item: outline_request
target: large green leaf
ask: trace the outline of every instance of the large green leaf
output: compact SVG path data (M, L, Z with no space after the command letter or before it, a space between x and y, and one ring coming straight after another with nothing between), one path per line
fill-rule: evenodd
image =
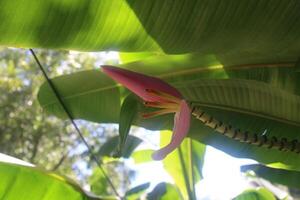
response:
M19 0L0 0L0 18L2 22L0 28L0 33L2 36L0 40L0 44L3 45L22 47L33 47L56 48L88 50L96 50L111 49L127 51L137 51L141 49L156 50L160 49L153 39L149 37L136 16L125 1L121 0L104 0L100 1L94 0L90 1L76 0L67 0L59 1L47 0L43 1Z
M202 167L204 163L205 145L193 140L186 138L181 144L179 148L175 150L166 157L163 161L163 165L166 170L172 177L174 181L183 195L184 199L196 199L195 192L195 185L202 177ZM172 132L168 131L163 131L161 134L161 138L160 140L161 146L167 145L170 141L172 136Z
M286 47L292 50L293 48L298 57L299 40L295 39L299 37L299 7L300 5L298 1L253 1L238 1L233 0L226 2L217 0L207 1L171 1L173 0L161 1L157 0L140 3L139 1L129 0L130 5L148 33L155 39L162 49L176 53L184 51L200 51L210 53L215 53L230 54L242 49L246 52L254 52L258 54L262 52L270 53L272 51L276 54L280 54L291 53L291 51L283 52L279 49ZM293 46L284 46L290 42Z
M35 167L31 167L8 163L0 161L0 199L11 200L53 200L53 199L60 200L83 200L112 199L116 198L101 198L94 195L88 193L81 189L79 185L69 179L53 173L45 171Z
M232 0L225 2L218 0L191 0L187 1L173 0L162 1L158 0L147 1L131 0L104 0L100 1L66 0L61 1L55 0L34 1L28 0L0 0L1 23L0 30L0 44L20 47L39 47L88 50L104 50L112 49L122 51L162 51L174 53L195 52L214 54L221 56L235 56L238 51L240 56L255 55L260 57L269 56L295 59L295 56L299 56L300 15L299 11L300 3L296 0L275 0L271 2L267 0L252 0L238 1Z
M258 164L253 164L251 165L247 165L241 166L241 171L245 172L248 171L252 171L254 172L256 176L263 178L270 181L270 182L285 185L291 188L294 188L299 189L300 187L300 181L299 183L300 177L300 172L298 171L284 170L280 169L276 169L268 167Z

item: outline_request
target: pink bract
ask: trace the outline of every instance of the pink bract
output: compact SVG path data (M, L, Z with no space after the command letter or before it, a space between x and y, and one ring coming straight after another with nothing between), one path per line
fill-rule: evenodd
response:
M153 153L152 158L155 160L159 160L163 159L170 153L179 146L184 139L188 132L190 125L191 112L189 107L186 101L182 100L180 107L180 111L175 114L174 119L173 135L171 141L168 145Z
M151 89L160 91L181 99L182 97L178 90L171 86L167 83L158 78L153 77L138 73L128 70L111 66L101 66L102 69L104 73L105 73L117 82L121 84L127 88L141 98L146 101L155 101L160 100L148 94L145 90L147 89Z
M171 141L168 145L153 153L152 157L156 160L160 160L164 158L181 144L188 132L190 124L191 111L187 103L183 98L179 91L162 80L158 78L149 76L128 70L112 66L102 66L103 72L109 76L117 82L121 84L127 88L145 101L159 103L165 108L163 113L175 113L174 120L173 135ZM153 90L155 92L149 92L149 90Z

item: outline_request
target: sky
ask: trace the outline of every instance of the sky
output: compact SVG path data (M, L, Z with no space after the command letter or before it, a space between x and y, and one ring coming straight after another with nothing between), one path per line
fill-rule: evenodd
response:
M208 197L211 197L208 199L221 199L219 200L227 199L231 199L250 187L244 175L240 171L240 166L248 164L253 164L257 162L249 159L241 159L235 158L210 146L207 146L207 150L204 163L203 172L204 179L197 184L197 191L198 197L205 199Z
M35 166L32 164L19 159L9 156L5 154L0 153L0 162L5 162L15 164L26 166Z

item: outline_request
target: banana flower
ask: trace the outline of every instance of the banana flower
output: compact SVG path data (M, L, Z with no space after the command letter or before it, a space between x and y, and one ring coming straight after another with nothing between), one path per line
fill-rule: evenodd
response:
M114 80L122 85L138 96L144 101L144 105L149 107L158 108L158 110L153 112L143 114L143 118L148 118L170 113L175 113L174 120L173 134L170 143L166 146L154 152L152 156L153 160L159 160L163 159L170 153L179 146L184 139L187 134L189 130L190 123L191 117L191 111L186 100L185 101L183 97L178 90L162 80L158 78L146 75L121 68L106 65L101 67L103 72Z

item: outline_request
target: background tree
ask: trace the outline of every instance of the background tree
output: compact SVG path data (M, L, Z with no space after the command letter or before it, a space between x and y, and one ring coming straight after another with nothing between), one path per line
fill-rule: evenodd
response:
M90 159L85 147L68 120L63 120L49 115L42 110L37 100L37 93L39 87L45 80L32 57L27 50L23 50L10 48L0 48L0 115L0 152L16 157L34 164L48 170L58 171L60 173L81 180L85 186L91 174L89 170L97 171L97 168ZM66 51L36 50L37 54L50 76L54 76L65 73L69 73L80 70L92 68L96 66L97 62L103 62L101 55L70 53ZM117 129L113 127L102 126L98 124L89 123L82 121L77 121L86 139L90 145L99 147L111 137L117 134ZM121 188L127 188L129 184L128 173L132 173L121 162L108 163L106 168L109 174L113 174L112 178L115 185ZM112 191L107 187L103 187L104 193L100 194L108 194ZM92 176L99 179L99 172ZM86 163L90 163L83 169L80 167Z

